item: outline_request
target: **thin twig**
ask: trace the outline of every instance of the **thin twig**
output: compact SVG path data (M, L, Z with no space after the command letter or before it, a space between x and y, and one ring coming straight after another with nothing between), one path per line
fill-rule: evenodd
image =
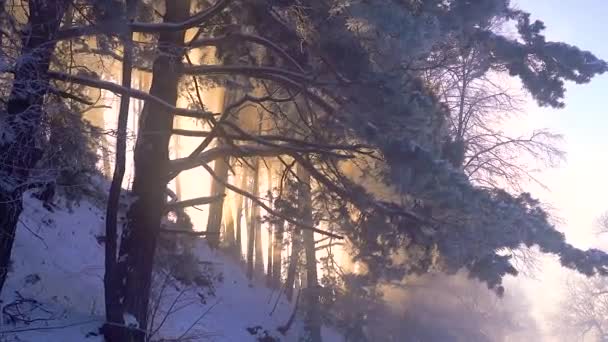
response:
M216 306L220 303L220 300L218 300L212 305L204 312L199 317L198 319L194 321L188 329L178 337L178 340L180 340L185 337L188 332L195 326Z
M91 320L83 321L75 323L57 326L34 327L30 328L26 328L7 330L0 330L0 335L15 333L31 331L51 330L62 329L63 329L76 326L83 325L95 322L103 323L98 319L93 319Z
M222 184L227 188L243 196L248 198L255 203L271 214L297 226L303 229L308 229L320 234L333 237L337 239L343 239L343 236L339 235L320 229L304 224L300 222L282 214L274 210L268 206L262 201L248 192L238 188L226 182L216 175L212 169L206 164L200 165L207 170L212 177Z
M46 248L46 249L50 248L48 246L42 237L36 233L31 229L29 227L23 220L19 219L19 221L31 234L42 242Z

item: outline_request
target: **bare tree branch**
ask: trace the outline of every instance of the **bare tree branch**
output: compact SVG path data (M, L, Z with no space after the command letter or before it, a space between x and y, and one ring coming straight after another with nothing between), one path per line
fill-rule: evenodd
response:
M297 226L303 229L308 229L313 231L322 235L329 236L338 239L343 239L342 235L339 235L304 224L290 217L284 215L276 211L271 208L258 198L254 196L248 192L238 188L226 182L216 175L212 169L207 165L203 163L202 167L206 169L209 174L218 182L223 185L228 189L240 195L248 198L268 212L270 214L284 220Z
M162 233L176 234L180 234L196 236L203 236L208 235L219 234L219 232L196 231L180 230L169 229L165 228L161 228L159 231Z
M169 212L184 208L193 206L209 204L223 199L225 195L219 195L217 196L201 197L180 201L167 203L165 208L166 212Z
M66 82L71 82L94 88L104 89L121 95L128 95L134 98L154 102L172 111L176 115L195 118L204 119L212 118L215 114L210 112L176 107L148 93L138 90L123 87L114 83L89 77L77 75L71 75L60 72L51 71L48 73L50 78Z
M220 158L229 157L275 157L283 155L287 155L294 156L299 153L317 154L321 154L337 158L346 159L353 158L353 155L343 154L331 151L302 147L289 144L275 144L271 146L247 145L227 146L216 147L203 152L194 158L188 157L176 159L170 162L170 173L179 172L201 166Z
M175 23L168 22L158 23L145 23L139 22L125 23L121 25L114 21L88 26L79 26L66 28L59 31L55 38L57 40L63 40L99 34L105 34L110 35L119 33L126 29L130 29L132 32L151 33L155 33L177 31L184 31L202 24L221 12L230 4L232 0L218 0L216 3L203 11L181 22Z
M296 67L299 71L303 73L305 72L303 68L292 56L279 46L273 42L261 36L239 32L234 32L218 37L203 38L194 40L187 44L191 48L210 46L217 46L227 41L237 39L242 41L255 43L266 47L270 50L275 52Z

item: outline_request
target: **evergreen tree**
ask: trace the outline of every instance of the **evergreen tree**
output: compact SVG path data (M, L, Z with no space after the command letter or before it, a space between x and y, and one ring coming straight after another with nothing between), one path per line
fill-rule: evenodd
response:
M92 25L78 15L74 25L59 27L67 3L32 1L28 28L37 34L23 35L22 55L14 70L15 79L7 103L1 155L6 156L5 178L18 180L12 187L2 186L0 212L5 240L1 241L0 267L7 268L23 190L13 186L29 181L29 171L42 155L35 142L50 79L104 89L145 100L139 125L135 155L134 202L130 208L117 257L111 250L117 240L110 236L107 273L116 281L108 281L109 323L122 324L126 313L136 317L140 329L119 329L117 340L127 336L141 342L145 339L152 268L160 225L166 211L166 183L182 171L201 166L212 176L218 194L231 190L251 202L247 252L248 272L252 277L255 242L261 263L260 207L291 227L292 249L285 288L291 300L301 250L305 250L307 288L317 288L314 233L350 241L355 259L365 264L367 282L400 279L407 275L439 271L451 274L463 269L501 294L503 276L518 273L508 256L497 251L535 245L543 252L558 255L563 265L587 275L607 274L608 255L597 250L582 251L571 246L550 222L540 204L529 193L512 194L501 188L481 188L463 171L461 158L446 159L450 143L464 137L461 131L451 132L446 121L456 113L425 80L418 67L427 63L446 46L473 47L483 63L482 71L504 72L518 78L540 105L563 107L565 82L585 83L607 70L606 62L569 44L545 41L542 21L531 22L527 13L511 8L508 0L452 1L369 1L313 0L304 5L299 1L239 1L195 2L195 13L190 16L190 0L166 1L162 24L152 7L138 1L142 15L127 21L124 16L112 16L112 5L124 10L120 1L94 1ZM108 37L134 32L150 35L154 53L134 47L133 67L154 72L150 92L142 92L70 70L48 70L55 40L68 40L93 35L106 37L98 41L108 47L90 54L111 54L119 41ZM203 79L214 86L225 86L239 77L252 84L235 102L262 112L273 127L271 133L250 126L245 118L230 121L227 107L220 113L209 113L201 102L185 108L176 108L179 85L184 78ZM315 196L301 204L297 194L280 194L274 207L259 199L259 184L253 188L231 185L227 170L233 161L247 167L253 160L258 166L266 158L275 158L286 167L279 188L295 184L294 164L309 176ZM206 138L189 156L169 161L169 145L175 114L204 120L213 129L180 133ZM222 64L184 63L182 56L191 50L209 47L239 55ZM315 340L320 340L318 316L314 316L317 293L308 299L309 326ZM490 23L497 21L516 22L517 37L508 37L492 30ZM219 232L222 204L210 220L210 229ZM208 197L171 204L175 206L212 202ZM225 170L213 170L206 164L225 160ZM372 181L346 173L345 168L356 169ZM184 31L197 27L194 37L185 43ZM237 211L237 239L240 248L240 207ZM131 59L126 55L112 57L128 65ZM297 210L306 207L306 216Z
M45 97L50 91L50 81L47 75L55 47L55 38L69 1L36 1L28 1L29 20L21 34L21 51L14 65L12 88L7 100L1 120L2 131L0 133L0 155L3 161L0 169L2 181L0 185L0 292L4 284L9 269L12 247L19 217L23 209L22 198L30 183L30 173L45 152L39 148L38 141L40 137Z

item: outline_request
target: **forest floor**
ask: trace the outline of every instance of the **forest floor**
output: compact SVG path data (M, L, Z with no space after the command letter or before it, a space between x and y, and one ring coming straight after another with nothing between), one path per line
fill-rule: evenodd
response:
M104 341L98 331L104 320L104 296L103 292L104 256L103 234L105 209L91 200L83 199L69 207L60 197L50 211L38 200L28 194L24 200L24 211L18 228L12 257L13 263L1 298L2 316L0 327L0 342L24 341L91 342ZM152 302L153 320L151 341L206 341L229 342L264 341L297 341L302 330L302 321L297 318L285 337L276 330L286 323L294 307L279 291L270 289L259 283L251 283L245 276L242 265L219 251L210 250L203 239L194 238L192 251L201 268L213 281L206 286L187 285L158 274ZM324 342L337 342L342 340L334 330L323 328ZM262 339L265 333L277 339Z

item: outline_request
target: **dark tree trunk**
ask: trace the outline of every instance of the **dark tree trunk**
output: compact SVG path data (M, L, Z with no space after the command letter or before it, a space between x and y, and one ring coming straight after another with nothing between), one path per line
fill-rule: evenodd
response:
M175 155L176 159L181 157L181 143L180 136L176 134L173 138L173 148ZM177 197L178 201L182 199L182 186L181 179L179 175L178 174L175 178L175 193ZM176 128L181 128L179 124L180 120L179 121L179 117L178 117L174 119L174 125L178 127Z
M248 233L247 267L249 279L253 279L254 272L263 276L264 270L263 254L262 250L260 206L250 200L251 205L249 213L245 213L249 220L248 227ZM254 158L251 173L251 188L250 192L253 197L259 198L259 182L260 158ZM259 120L258 135L261 130L262 122L262 118L260 115Z
M274 267L273 268L274 252L273 250L274 246L274 226L271 219L269 223L268 233L267 250L267 269L266 273L267 287L272 287L274 284L274 277L273 273ZM273 187L272 171L269 164L268 166L267 171L268 196L270 206L274 208L273 191L272 193Z
M130 341L143 342L146 337L143 331L147 329L148 315L148 307L155 250L166 199L167 173L169 157L169 145L173 123L173 114L165 108L148 100L144 105L139 122L138 135L134 156L134 179L132 189L135 200L129 209L127 216L127 225L123 231L117 267L123 302L123 315L131 315L137 320L140 330L130 328L128 336L115 342ZM176 105L182 53L180 47L184 42L184 32L162 32L159 36L157 57L153 66L153 79L149 93L172 105ZM166 10L164 22L177 22L185 20L189 16L190 0L167 0L165 4Z
M319 305L319 288L317 270L317 265L314 235L313 230L304 230L302 234L303 236L306 264L306 288L305 290L306 314L305 326L311 342L322 342L320 327L321 327ZM310 187L310 175L304 168L298 165L297 170L298 177L301 181L298 193L298 203L302 221L306 225L310 226L314 225L312 213L312 203Z
M255 255L254 262L255 272L259 275L264 275L263 245L262 244L261 219L260 208L256 203L252 203L252 224L255 231L254 233L255 243L254 241ZM256 158L254 167L255 167L253 178L253 188L252 195L256 198L260 198L260 184L259 180L260 176L260 159Z
M282 262L283 239L284 229L284 222L281 220L279 220L274 223L274 228L275 234L274 238L273 255L272 266L273 264L272 277L273 277L272 286L276 288L281 288Z
M301 231L298 227L293 227L292 235L291 248L291 253L287 273L285 284L285 288L286 296L290 302L293 298L294 284L297 276L298 266L300 260L301 242Z
M224 199L210 203L209 210L209 214L207 226L207 231L214 234L207 235L207 240L210 247L215 248L219 248L220 238L220 228L222 221ZM215 160L214 167L214 172L223 182L227 182L229 169L228 165L228 161L223 158ZM211 196L221 195L225 194L225 186L213 178L211 188ZM219 145L223 145L220 139Z
M225 232L223 240L229 252L232 253L235 251L235 227L233 213L233 209L231 203L228 203L225 208L224 221Z
M98 139L101 152L102 171L104 176L110 178L112 174L109 149L107 136L104 132L105 128L104 115L104 109L95 107L86 111L82 116L91 123L94 127L98 129L100 133ZM101 91L93 88L89 88L87 95L90 100L95 100L101 97Z
M273 240L274 236L272 228L272 226L269 226L268 234L267 249L267 258L266 277L266 281L267 287L272 287L273 285L273 248L274 244Z
M281 288L282 259L284 225L284 221L277 218L273 218L272 223L273 239L269 240L269 243L272 243L272 255L269 259L269 261L271 257L272 271L268 273L271 274L271 286L275 288ZM277 210L272 193L274 184L272 174L269 170L269 185L272 204Z
M235 239L234 234L234 222L230 216L230 222L223 222L224 198L211 204L209 208L209 214L207 227L207 231L212 232L218 232L223 223L227 235L228 241L226 241L228 248L232 251L234 248ZM211 190L211 195L225 195L225 187L223 184L227 182L229 174L231 160L227 157L216 160L214 164L214 172L221 180L212 179ZM224 98L223 111L236 101L237 90L226 89ZM221 241L220 234L210 234L206 236L210 247L215 248L219 247ZM226 146L228 142L218 137L217 142L217 147ZM232 113L227 120L235 121L237 117L238 113Z
M253 255L255 239L255 229L254 224L252 218L253 204L250 199L243 199L245 208L245 224L247 231L247 277L250 281L253 280ZM246 187L247 191L251 191L253 187L249 184L249 180ZM248 170L247 172L252 172Z
M225 186L222 184L227 183L231 161L229 157L215 160L214 167L214 172L220 180L213 178L210 191L212 196L225 194ZM224 198L210 205L209 210L209 214L207 227L207 231L212 232L219 232L222 223ZM223 112L236 101L241 93L238 89L231 89L225 89L224 97ZM220 243L220 234L210 234L206 237L210 247L215 248L219 247ZM229 53L222 58L224 63L235 63L231 60L235 59ZM238 112L233 111L228 118L229 121L235 122L238 118ZM230 142L218 137L217 142L217 147L225 146Z
M41 158L43 151L36 146L43 114L43 101L49 89L49 80L47 74L55 47L54 35L58 30L69 1L63 0L29 0L29 22L22 34L22 50L15 68L13 86L6 105L6 113L2 119L2 130L0 138L0 155L2 159L0 170L3 184L0 188L0 292L3 287L9 270L11 253L18 220L23 208L22 199L25 190L22 184L26 184L30 175L30 171Z
M280 271L281 273L280 256L281 250L276 248L283 248L277 242L277 238L282 238L282 231L279 237L278 226L279 221L274 217L270 220L269 227L267 258L267 287L280 288ZM272 170L269 166L267 170L268 184L268 193L270 204L275 210L276 208L274 204L273 185L274 187ZM277 259L277 252L279 257Z
M243 208L245 204L245 200L243 196L238 195L237 201L236 216L235 221L236 219L236 249L237 255L240 261L242 258L242 226ZM240 182L239 189L246 189L247 179L247 168L243 165L242 170L240 177Z
M247 266L247 276L250 281L253 280L254 264L254 251L255 233L255 229L254 224L251 219L250 212L252 210L248 210L248 204L244 204L246 205L245 210L246 221L247 237L247 254L246 258Z
M119 326L124 322L120 300L121 292L119 277L116 266L117 260L118 213L120 206L120 198L126 166L126 152L128 119L129 115L130 99L129 95L122 95L120 104L117 129L116 150L116 161L107 203L105 232L106 236L105 249L105 264L104 287L106 320L108 323L103 328L106 339L110 341L120 340L124 330ZM132 32L128 30L122 36L124 53L122 69L122 87L131 88L132 64ZM135 3L131 0L128 4L128 18L133 18L135 14Z

